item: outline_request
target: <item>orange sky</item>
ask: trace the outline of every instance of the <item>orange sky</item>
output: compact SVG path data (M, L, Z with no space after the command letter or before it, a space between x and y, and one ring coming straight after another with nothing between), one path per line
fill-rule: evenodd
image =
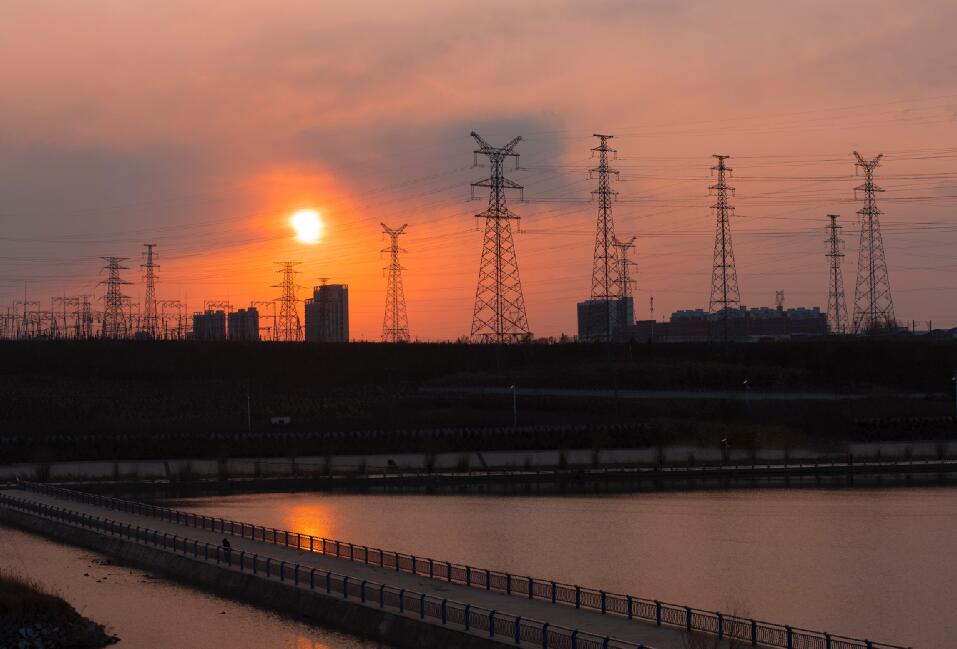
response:
M538 336L575 330L575 303L588 294L596 205L589 201L592 132L614 133L621 173L615 216L619 235L637 235L638 316L645 318L653 294L659 319L680 308L707 307L714 224L707 194L712 152L731 154L738 215L732 226L743 304L773 305L775 290L785 289L787 305L826 305L825 213L841 213L847 242L844 279L851 305L857 249L852 151L887 154L878 172L887 258L897 317L957 327L957 218L957 47L951 33L957 14L954 2L737 2L627 1L499 3L402 2L317 3L234 0L230 3L7 0L0 13L0 304L64 294L101 293L100 255L130 256L127 293L141 299L140 254L145 241L158 244L161 299L187 299L192 311L206 300L228 300L237 307L278 296L274 261L301 261L303 288L323 277L350 284L352 337L376 340L381 332L385 277L379 223L409 224L403 261L411 332L422 339L455 338L468 332L482 239L471 215L484 208L484 197L469 203L469 185L486 171L472 167L472 128L496 145L522 134L522 170L509 175L526 186L527 203L511 204L523 219L517 247L531 330ZM318 209L326 222L324 240L312 247L294 240L287 217L303 206Z

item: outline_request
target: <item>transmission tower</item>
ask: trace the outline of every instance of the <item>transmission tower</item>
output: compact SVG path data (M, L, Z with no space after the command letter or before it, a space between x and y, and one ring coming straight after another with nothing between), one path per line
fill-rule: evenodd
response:
M129 258L111 257L101 257L107 264L104 268L108 273L108 278L100 283L106 285L106 292L103 298L104 306L102 329L102 334L104 338L116 339L129 337L129 323L124 309L128 296L123 295L121 286L131 283L120 278L120 271L128 268L120 264Z
M620 298L631 297L633 294L633 287L636 281L631 278L630 268L637 266L636 262L629 260L630 251L634 249L636 237L632 237L626 241L622 241L614 237L612 243L617 254L616 255L618 263L616 287L616 293L615 297Z
M383 342L409 342L410 334L401 272L403 268L399 261L399 252L407 252L398 245L399 236L404 235L407 223L396 229L388 227L384 223L380 223L384 233L390 236L390 246L382 251L390 253L390 265L385 269L388 273L388 278L382 336Z
M777 290L775 293L775 300L776 310L783 313L785 306L785 294L784 290Z
M864 184L855 188L855 195L859 192L864 192L864 205L858 212L860 224L860 239L857 278L855 290L853 329L854 333L874 333L883 329L891 329L895 324L895 318L879 220L880 211L876 202L876 193L885 191L874 183L874 169L879 165L883 153L871 160L866 160L855 150L854 154L857 159L856 168L864 170Z
M734 209L729 202L729 194L734 195L734 188L727 185L727 178L733 170L724 163L731 156L714 154L719 163L712 168L712 172L717 172L717 183L708 188L716 197L716 202L712 206L716 221L716 233L713 257L713 266L709 312L720 314L723 324L723 336L726 341L728 337L728 319L730 311L740 306L740 298L731 235L730 219L734 213Z
M606 301L605 338L609 341L613 332L614 308L612 301L625 294L625 287L622 283L622 265L616 238L612 210L612 203L618 193L611 188L611 177L618 177L619 172L609 167L608 160L609 153L615 154L616 150L608 146L608 141L613 135L594 134L600 141L600 145L592 149L593 157L596 152L599 157L599 165L589 171L589 178L598 177L598 188L591 193L598 198L598 209L593 260L591 299Z
M847 333L848 325L848 318L841 265L841 260L844 256L844 242L840 235L841 226L836 223L839 215L829 214L830 223L827 227L828 236L827 240L828 246L826 256L829 260L828 304L827 309L827 322L830 332L840 334Z
M143 244L146 248L146 263L140 266L146 270L144 275L146 288L145 302L142 325L142 330L152 339L157 338L158 328L158 324L157 303L155 289L155 269L159 267L153 263L154 252L153 249L156 244Z
M488 209L474 216L485 219L485 232L471 328L471 339L476 342L508 343L531 339L527 318L510 221L521 218L506 207L506 190L523 190L522 186L504 177L503 166L506 157L515 157L518 169L518 154L513 150L522 138L517 136L502 148L493 147L473 131L471 135L480 147L474 151L476 166L479 155L487 156L490 167L490 177L471 184L472 196L476 187L490 188Z
M298 313L297 302L295 293L296 289L295 276L298 272L294 268L302 262L275 262L281 267L276 271L283 274L281 284L273 285L273 288L281 288L282 292L279 300L280 306L275 335L277 340L290 341L297 341L302 339L302 330Z

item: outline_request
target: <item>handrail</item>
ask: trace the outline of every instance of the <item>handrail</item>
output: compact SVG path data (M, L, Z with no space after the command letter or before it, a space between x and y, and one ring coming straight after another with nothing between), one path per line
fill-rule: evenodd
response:
M222 533L336 557L473 587L595 611L605 614L714 635L721 639L736 640L750 645L789 649L906 649L910 648L747 618L624 594L611 593L602 590L427 558L278 529L103 496L38 483L20 482L21 488L120 511L139 514L187 526L206 528Z
M134 542L207 562L213 562L228 569L251 574L258 578L283 582L298 589L312 591L346 600L352 599L365 606L396 610L402 615L438 620L442 626L454 626L466 632L479 632L493 639L497 637L510 644L542 647L577 647L583 649L654 649L647 645L634 643L507 613L366 580L359 580L327 570L306 567L263 555L226 549L221 546L197 540L63 508L0 494L0 506L19 510L50 519L108 534L120 536Z

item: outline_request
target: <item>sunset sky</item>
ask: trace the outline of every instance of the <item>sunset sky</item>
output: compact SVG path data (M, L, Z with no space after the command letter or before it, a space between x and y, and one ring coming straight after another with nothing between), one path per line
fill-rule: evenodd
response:
M516 242L530 325L536 337L575 332L575 303L589 295L596 208L587 174L594 132L614 133L621 175L614 215L619 236L637 236L637 316L647 318L650 295L660 320L676 309L708 307L714 226L708 190L713 153L730 154L737 215L732 228L743 305L773 305L776 290L785 290L787 306L827 306L826 213L841 213L846 242L845 287L852 307L858 249L853 151L886 155L877 173L887 260L898 321L933 320L935 326L957 326L957 6L953 0L890 1L716 2L593 0L586 2L381 2L265 1L4 0L0 13L0 311L25 295L49 308L51 295L103 294L102 255L129 256L126 293L142 300L142 243L157 243L160 299L186 299L192 312L206 300L229 300L236 308L279 296L275 261L301 261L300 298L323 276L350 286L352 338L378 340L383 322L386 256L379 223L410 226L402 239L409 321L414 338L452 339L469 332L482 237L473 214L484 209L486 197L469 202L469 184L487 172L473 166L471 129L499 146L519 134L522 169L508 175L525 186L526 203L510 203L523 220ZM306 207L319 211L325 224L322 240L313 246L296 241L288 217Z

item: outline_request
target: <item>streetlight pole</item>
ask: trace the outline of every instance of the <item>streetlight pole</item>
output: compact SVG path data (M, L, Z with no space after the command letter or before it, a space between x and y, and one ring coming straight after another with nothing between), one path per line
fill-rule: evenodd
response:
M514 384L510 386L512 391L513 401L513 428L517 428L517 396L516 385Z

